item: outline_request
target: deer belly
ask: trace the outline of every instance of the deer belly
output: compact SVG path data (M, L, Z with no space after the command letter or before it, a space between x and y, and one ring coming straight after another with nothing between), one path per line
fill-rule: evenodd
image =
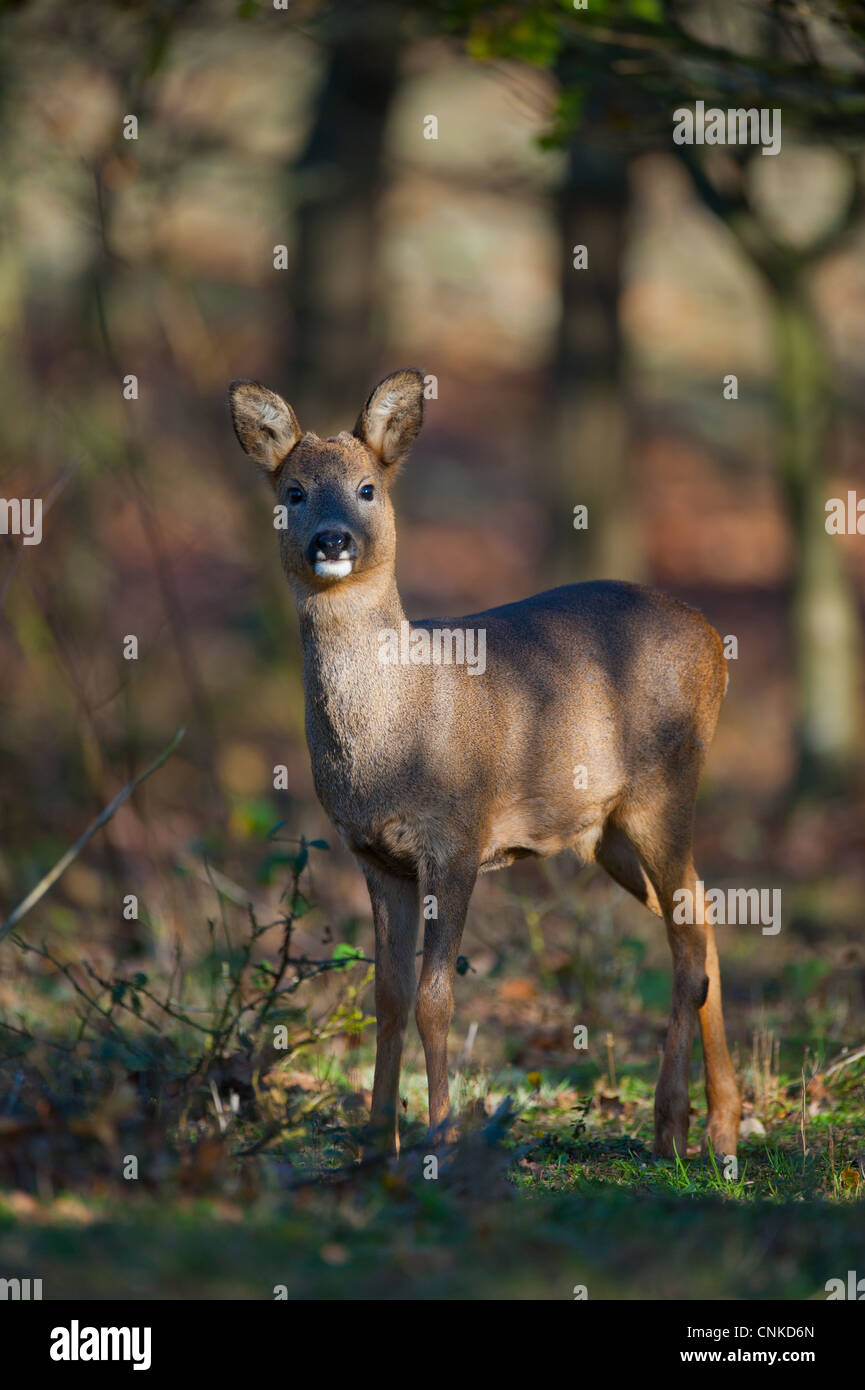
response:
M594 859L594 849L603 831L607 808L591 808L564 818L543 798L526 798L500 809L495 816L480 858L480 873L512 864L516 859L528 857L549 857L570 848L584 864Z

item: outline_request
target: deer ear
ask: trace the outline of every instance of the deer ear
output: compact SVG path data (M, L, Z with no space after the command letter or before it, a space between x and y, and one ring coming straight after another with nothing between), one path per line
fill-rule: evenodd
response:
M389 375L372 391L361 412L353 432L378 458L382 465L392 465L402 460L419 432L423 418L423 373L417 368L406 368Z
M302 435L294 411L279 395L254 381L238 380L231 383L229 390L230 406L235 433L243 449L263 470L272 475Z

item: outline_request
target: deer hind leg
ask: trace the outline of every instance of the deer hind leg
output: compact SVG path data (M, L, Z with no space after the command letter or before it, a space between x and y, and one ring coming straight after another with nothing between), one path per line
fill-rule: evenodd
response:
M704 1054L708 1108L708 1134L716 1153L735 1153L741 1105L725 1038L718 959L713 927L702 922L682 923L674 921L676 891L686 889L696 902L696 877L690 845L693 798L682 798L680 783L678 796L665 798L669 815L660 820L643 812L624 817L615 833L628 839L634 854L630 863L619 842L614 839L615 851L604 850L596 857L616 879L664 918L673 959L673 983L671 1015L655 1100L655 1152L660 1156L683 1155L687 1146L690 1058L696 1021L699 1016ZM635 858L653 892L647 895L635 871Z
M398 1104L399 1081L404 1040L416 983L415 960L418 930L418 882L414 879L403 879L367 868L366 875L373 912L375 935L375 964L376 1056L369 1131L369 1139L374 1147L399 1153Z
M693 1038L699 1011L705 1003L709 985L706 969L706 933L703 923L677 924L673 919L673 894L679 887L695 891L696 875L689 855L688 863L665 882L659 878L657 890L663 913L673 961L673 982L670 1020L655 1098L655 1153L660 1156L686 1155L689 1120L689 1077Z
M473 865L450 866L446 872L437 871L429 875L423 885L424 896L433 895L437 915L425 920L423 960L416 1001L416 1019L425 1054L428 1082L430 1130L437 1137L449 1143L453 1136L450 1114L447 1053L448 1032L453 1011L453 980L468 906L478 869Z
M664 1157L686 1154L689 1122L689 1075L693 1038L698 1015L706 1000L709 984L706 972L706 936L704 924L698 922L679 924L674 919L675 904L674 895L678 889L695 890L696 876L689 850L685 859L663 854L651 859L640 854L655 889L664 919L673 962L671 1013L655 1096L655 1154Z
M610 875L618 883L658 916L663 916L654 886L643 868L638 855L628 836L620 826L609 821L595 850L595 859Z
M686 886L689 862L681 869L675 861L668 862L663 852L663 839L652 837L634 816L630 834L619 824L608 825L596 852L596 858L612 877L665 921L673 958L673 984L671 1016L655 1099L655 1152L660 1156L684 1155L687 1143L689 1108L689 1065L697 1010L702 1001L705 988L705 944L698 928L680 928L672 921L673 893L677 887Z

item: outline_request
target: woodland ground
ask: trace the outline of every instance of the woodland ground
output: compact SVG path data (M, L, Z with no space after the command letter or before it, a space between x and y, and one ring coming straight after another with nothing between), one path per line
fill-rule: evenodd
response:
M785 879L786 927L776 938L747 927L720 931L733 1052L745 1100L745 1132L735 1181L698 1148L705 1116L698 1047L693 1062L691 1146L678 1162L651 1159L652 1098L671 980L661 925L593 870L577 873L565 860L503 876L482 892L465 939L451 1047L454 1097L464 1133L431 1178L424 1124L425 1080L412 1027L401 1089L403 1152L398 1164L358 1160L362 1121L370 1094L373 1042L369 926L360 916L331 925L312 899L331 884L333 849L268 836L262 821L256 844L258 888L271 877L278 906L273 926L240 909L229 881L206 864L214 915L178 954L148 940L128 943L125 962L96 939L82 954L58 915L42 935L22 930L13 951L18 983L4 985L3 1086L0 1108L0 1272L43 1279L44 1297L271 1299L277 1287L289 1298L571 1298L584 1285L590 1298L821 1299L827 1280L861 1268L865 1222L865 1058L826 1070L861 1040L864 954L839 876L813 877L806 890ZM703 817L709 849L725 820L713 805ZM588 1048L572 1047L576 1022L588 1027Z

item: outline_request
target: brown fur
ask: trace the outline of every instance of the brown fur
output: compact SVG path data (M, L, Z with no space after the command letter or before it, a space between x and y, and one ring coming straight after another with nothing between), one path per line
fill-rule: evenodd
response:
M450 1128L446 1048L452 1006L452 980L469 900L478 874L523 858L574 850L583 862L595 861L665 921L674 967L672 1013L656 1095L655 1146L660 1155L685 1152L688 1128L688 1070L694 1026L699 1016L704 1049L711 1140L717 1152L735 1153L740 1104L724 1033L717 958L710 925L678 926L672 922L673 893L696 885L691 846L696 789L726 686L726 665L719 636L700 614L678 601L637 585L609 582L570 585L465 618L414 623L411 630L444 626L486 630L486 672L472 675L461 665L381 665L378 634L405 621L395 579L395 522L389 491L394 472L421 427L422 375L410 368L385 379L371 394L352 433L325 440L300 432L294 413L279 397L256 383L235 382L230 390L235 428L243 448L271 475L279 503L287 506L288 527L280 532L281 561L298 606L302 642L307 734L317 794L367 876L375 923L377 1046L371 1125L397 1150L398 1084L402 1047L412 1000L427 1060L431 1127L444 1133ZM350 537L358 552L349 575L335 579L315 572L316 537ZM425 921L423 965L416 987L414 961L421 903L430 894L437 900L438 919ZM588 789L575 791L572 770L581 763L588 769Z

